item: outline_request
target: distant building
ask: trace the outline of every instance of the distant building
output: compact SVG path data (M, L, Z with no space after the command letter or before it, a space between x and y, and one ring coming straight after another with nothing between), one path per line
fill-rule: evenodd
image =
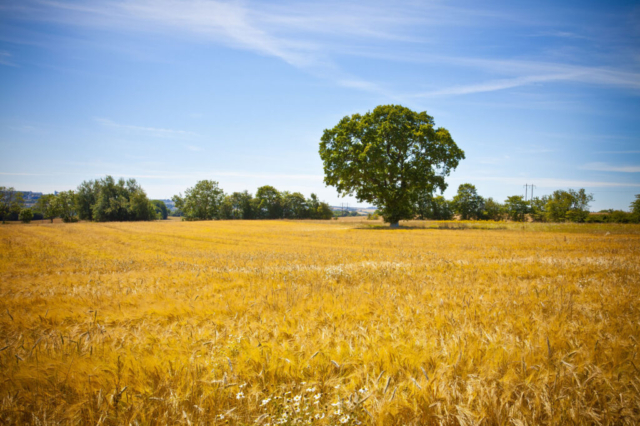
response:
M23 191L17 190L19 191L15 191L15 193L19 193L22 195L24 208L25 207L30 208L34 206L39 198L42 197L43 193L41 192Z

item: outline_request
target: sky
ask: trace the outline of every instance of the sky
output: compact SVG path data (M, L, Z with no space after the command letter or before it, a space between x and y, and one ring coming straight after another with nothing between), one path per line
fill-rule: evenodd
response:
M82 181L110 175L137 179L151 198L167 199L204 179L215 180L228 193L270 184L281 190L315 193L331 204L367 205L325 186L318 146L323 130L335 126L343 116L374 110L377 105L398 104L433 115L437 127L446 127L466 157L448 179L446 197L451 198L461 183L473 183L480 195L502 201L509 195L524 195L525 185L533 185L534 197L559 189L584 188L594 195L593 211L610 208L627 210L635 194L640 194L640 6L637 2L547 1L322 1L92 0L4 0L0 2L0 185L41 192L75 189Z

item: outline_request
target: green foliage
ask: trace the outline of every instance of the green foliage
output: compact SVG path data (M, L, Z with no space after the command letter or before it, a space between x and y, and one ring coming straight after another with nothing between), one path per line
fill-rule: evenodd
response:
M588 207L593 198L593 194L586 194L584 187L578 191L570 189L568 191L560 190L555 191L547 200L545 207L546 215L548 220L554 222L570 221L573 222L584 222L589 215Z
M355 195L358 200L376 205L381 211L386 222L397 224L400 219L412 219L415 215L415 208L418 196L426 191L432 192L436 189L443 191L447 186L444 180L464 157L464 152L458 148L446 129L434 127L434 119L425 112L418 113L397 105L377 106L372 112L344 117L334 128L325 130L321 139L319 152L324 164L325 183L335 187L341 195Z
M30 223L33 218L33 213L32 209L28 208L25 208L20 211L19 216L19 220L23 223Z
M37 199L36 205L39 211L42 215L44 219L49 219L52 224L53 219L59 215L58 203L56 201L56 195L52 194L46 194Z
M635 195L635 199L630 205L632 220L632 221L636 223L640 222L640 194L636 194L638 195Z
M55 198L55 208L62 219L65 223L78 222L78 217L76 205L76 198L74 190L59 192Z
M585 222L588 223L637 223L637 222L632 212L627 212L620 210L608 210L603 213L595 214L591 214L586 217Z
M498 221L503 219L504 209L505 207L494 199L490 197L484 201L484 207L483 218L489 220Z
M525 216L529 211L529 203L521 196L517 195L508 197L505 203L504 209L509 219L513 221L521 222L525 220Z
M319 219L324 220L328 220L332 218L333 217L332 210L328 204L322 201L317 209L316 218Z
M277 189L270 185L266 185L259 188L256 193L256 197L258 213L258 218L273 219L283 218L283 201L282 196Z
M548 195L541 197L535 197L531 200L529 202L530 211L530 215L531 219L535 222L542 222L547 221L548 217L546 209L546 205L549 199Z
M292 193L286 192L282 192L283 210L283 214L285 218L292 219L303 219L309 217L309 212L306 199L301 193L297 192Z
M460 185L457 193L452 202L453 210L459 215L461 220L472 220L479 219L482 217L484 209L484 199L478 194L475 186L469 183L465 183Z
M257 214L258 218L269 219L277 219L283 217L283 200L282 196L278 190L272 186L266 185L259 188L256 193Z
M186 190L183 198L181 193L173 197L176 207L184 212L183 220L211 220L220 218L220 209L224 200L224 193L222 189L218 187L218 182L207 180L201 180L194 187Z
M252 202L253 196L246 190L242 192L235 192L225 197L225 199L221 207L221 218L228 219L253 219L255 215L254 211L255 211L254 203Z
M122 177L116 182L112 176L106 176L105 178L89 183L95 192L95 204L91 207L93 220L100 222L119 221L142 221L153 220L156 218L155 207L149 200L146 194L139 184L133 179L124 180ZM88 182L85 182L81 186L82 189ZM79 203L77 204L83 208L83 204Z
M416 207L417 217L422 220L426 219L435 220L451 220L453 217L451 202L447 200L441 195L433 197L432 194L427 192L423 196L419 198Z
M91 181L83 181L78 187L76 193L76 201L79 220L94 221L94 211L93 209L97 202L100 191L100 181L96 180Z
M22 193L18 192L17 193L13 187L0 187L0 218L1 216L3 225L10 215L18 215L20 212L22 207L23 201Z
M449 220L453 219L453 214L452 203L444 198L443 196L437 196L433 198L431 208L431 219L436 220Z
M155 212L156 218L160 219L165 220L168 218L168 209L164 201L160 200L151 200L152 205L153 204Z

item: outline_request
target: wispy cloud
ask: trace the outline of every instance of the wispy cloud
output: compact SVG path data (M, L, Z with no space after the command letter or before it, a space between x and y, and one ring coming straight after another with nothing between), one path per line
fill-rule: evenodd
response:
M17 67L18 65L11 60L12 56L10 52L4 50L0 50L0 65L10 66L13 67Z
M622 150L618 151L598 151L595 153L600 154L640 154L640 150Z
M607 163L599 162L592 163L588 163L580 168L586 170L600 171L611 172L634 173L640 173L640 165L623 166L621 165L611 165Z
M144 133L160 137L187 137L196 136L196 133L189 131L161 128L141 126L121 124L106 118L95 118L94 120L98 123L104 126Z
M223 177L232 178L254 178L267 180L272 179L292 180L297 181L301 180L322 182L324 177L321 175L301 174L263 173L256 173L241 171L218 171L214 170L183 173L178 172L150 171L141 171L130 173L122 173L118 171L110 170L108 166L103 170L96 171L92 174L97 177L102 177L106 175L120 176L126 178L162 180L187 179L197 180L206 179L214 179ZM45 176L78 175L87 176L87 173L73 172L37 173L30 173L22 172L10 173L0 172L0 175L13 176ZM90 165L95 168L97 165L94 163L86 163L86 165Z
M615 86L628 89L640 90L640 73L633 73L594 67L578 67L559 64L537 63L526 62L521 64L516 61L480 61L468 60L462 62L484 68L496 73L520 73L543 72L556 71L551 73L528 75L512 78L485 81L477 84L454 86L414 95L416 97L431 97L449 95L462 95L503 90L540 83L562 82L584 83L607 86Z
M523 86L538 83L563 80L567 80L575 77L575 74L553 74L549 75L538 75L521 77L509 79L494 80L476 84L468 85L454 86L429 92L425 92L414 95L414 97L431 97L449 95L463 95L501 90Z
M522 186L526 183L531 183L535 184L537 188L553 188L557 189L562 188L614 188L619 187L640 188L640 182L622 182L600 181L579 180L556 178L528 177L513 177L507 176L503 177L493 176L481 176L463 177L453 176L451 180L457 182L487 181L510 185L515 185Z
M466 95L504 90L530 85L563 82L610 86L640 91L640 74L632 67L599 64L592 59L590 66L587 61L560 63L533 60L482 58L459 56L442 56L437 47L443 31L454 27L459 29L504 24L525 26L537 34L567 39L586 38L579 30L553 29L548 20L524 18L528 15L515 8L511 11L493 10L489 7L479 8L455 7L439 2L397 2L391 7L387 3L369 2L362 4L346 1L331 1L316 5L303 2L288 2L273 4L254 1L235 2L194 0L113 0L108 2L32 0L25 0L25 5L12 7L34 19L51 20L69 25L106 28L124 31L186 34L214 43L278 58L313 75L330 80L339 85L401 100ZM394 61L428 62L441 65L473 68L490 74L486 79L404 95L395 81L375 83L352 75L339 66L339 56L359 55Z
M7 176L46 176L42 174L31 173L21 172L16 173L4 172L0 172L0 175Z
M190 151L199 152L203 151L203 148L194 145L190 145L186 148Z

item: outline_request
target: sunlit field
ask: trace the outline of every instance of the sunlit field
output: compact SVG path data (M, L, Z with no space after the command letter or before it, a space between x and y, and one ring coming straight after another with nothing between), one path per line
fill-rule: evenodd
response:
M1 225L0 230L0 424L177 424L198 425L221 424L443 424L447 425L638 424L640 420L640 227L631 225L585 225L430 222L408 222L405 229L389 230L380 222L352 221L236 221Z

